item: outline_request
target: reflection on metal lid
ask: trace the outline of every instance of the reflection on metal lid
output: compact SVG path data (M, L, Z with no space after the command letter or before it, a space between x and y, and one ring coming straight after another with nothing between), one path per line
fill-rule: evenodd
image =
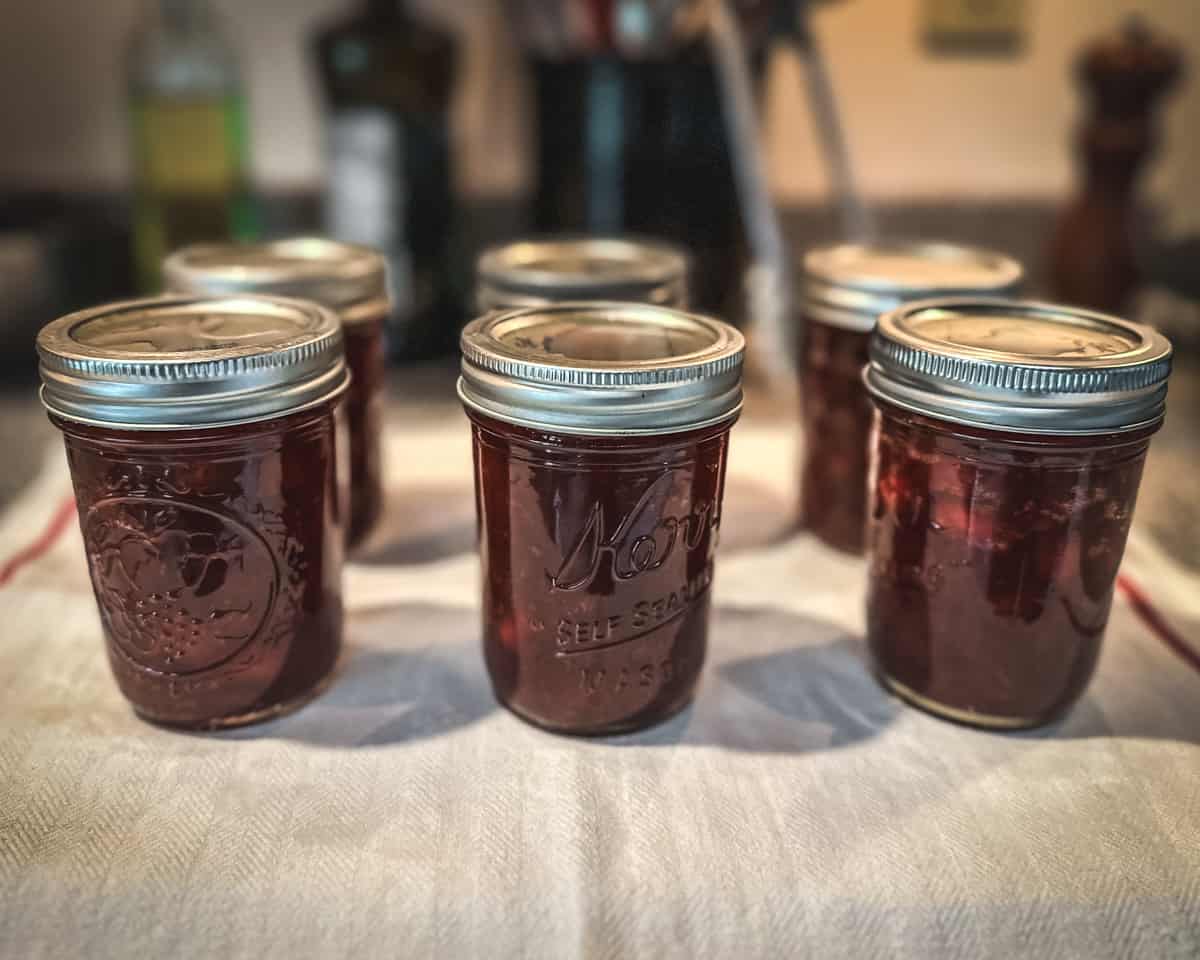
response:
M1012 300L949 298L910 304L882 316L872 340L866 383L876 395L906 408L957 422L1002 427L1032 433L1087 433L1132 429L1157 420L1163 413L1171 356L1170 342L1152 329L1120 318L1064 306Z
M688 259L681 250L663 242L622 238L584 237L563 237L516 242L484 251L477 263L477 299L480 310L529 306L569 300L624 300L678 307L686 307Z
M364 305L376 311L387 308L386 265L380 254L369 248L313 237L302 237L257 244L202 244L185 247L171 254L164 262L163 271L168 288L176 292L215 295L227 295L243 293L294 297L308 299L340 311ZM356 309L346 321L365 313Z
M1062 361L1081 360L1085 366L1098 359L1124 356L1142 347L1146 340L1143 332L1098 316L1052 311L1017 313L969 311L929 308L897 317L896 330L906 332L913 338L987 353L995 359L1014 362Z
M486 328L497 343L526 359L564 365L599 364L622 366L643 361L661 361L676 365L690 361L706 350L720 351L728 336L723 329L688 314L630 309L603 311L568 307L551 311L526 310L508 314Z
M463 358L460 394L470 408L512 423L579 433L618 434L671 432L704 426L736 414L741 402L741 368L745 340L731 326L710 318L654 306L624 303L587 303L534 307L486 315L466 327L461 338Z
M333 313L313 303L265 297L206 298L173 296L118 303L69 315L47 325L38 336L44 403L51 412L72 420L135 429L162 429L217 426L268 418L301 409L336 395L348 382L342 351L341 324Z
M812 250L803 260L805 311L817 320L853 329L870 330L880 314L909 301L959 294L1000 295L1015 293L1024 273L1018 262L995 251L947 243L890 241L870 244L844 244Z

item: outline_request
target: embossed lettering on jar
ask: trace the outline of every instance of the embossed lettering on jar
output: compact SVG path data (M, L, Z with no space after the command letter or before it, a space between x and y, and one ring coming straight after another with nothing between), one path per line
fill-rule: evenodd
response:
M877 407L868 600L868 639L878 675L892 691L932 713L985 727L1012 728L1040 725L1063 713L1082 694L1096 665L1150 438L1162 422L1171 348L1162 336L1135 323L1080 310L1014 301L941 300L900 309L883 317L874 336L866 379Z
M348 536L351 547L362 541L375 526L383 510L382 435L385 376L384 325L390 309L383 256L371 249L320 238L304 237L258 244L201 244L183 248L167 258L162 269L169 288L178 292L208 295L258 294L309 299L333 310L343 322L344 351L351 378L345 401L345 418L348 429L350 516Z
M659 308L613 304L579 304L496 313L473 323L464 331L461 394L473 425L483 582L484 654L497 698L527 720L561 732L599 734L639 729L665 719L689 702L703 665L730 426L740 410L741 336L718 321Z
M799 517L803 526L828 545L847 552L860 553L864 547L872 407L861 373L868 362L868 339L879 315L904 303L934 296L968 293L994 295L1013 293L1023 272L1016 261L991 251L943 243L890 242L845 244L815 249L803 261L802 333L799 361L804 446L801 464Z
M333 315L312 304L252 298L204 299L179 297L117 304L68 316L47 326L39 336L44 400L53 422L63 431L89 567L111 665L119 687L139 715L156 722L190 728L229 726L264 719L304 702L325 683L337 659L342 637L341 571L345 521L338 498L336 420L346 383L339 324Z

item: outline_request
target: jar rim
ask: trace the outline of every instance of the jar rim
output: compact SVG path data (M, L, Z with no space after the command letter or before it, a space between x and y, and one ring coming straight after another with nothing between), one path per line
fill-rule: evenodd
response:
M841 243L816 248L806 253L802 262L804 314L829 325L862 332L871 331L880 315L908 302L935 297L965 295L1011 295L1021 286L1025 272L1019 262L1003 253L986 248L948 242L896 238L865 243Z
M163 261L164 280L169 291L210 296L251 295L279 296L311 300L338 311L341 320L349 325L370 319L389 308L386 262L381 254L373 248L314 236L300 236L258 243L210 243L189 245L172 252Z
M348 388L350 375L344 359L341 323L330 310L308 301L251 296L213 297L174 295L118 302L66 315L46 325L38 335L42 402L48 411L64 419L100 426L134 430L169 430L222 427L268 419L301 410L333 398Z
M682 248L658 239L629 236L595 236L566 234L527 238L485 249L476 260L477 304L480 310L507 309L576 300L631 301L674 307L686 306L689 256Z
M870 361L862 374L866 388L873 395L915 413L970 426L1031 434L1064 435L1100 434L1145 429L1163 418L1172 347L1167 339L1149 327L1103 313L1042 302L996 298L938 298L905 305L881 317L870 344Z
M872 389L867 381L867 369L863 370L863 379L869 393L877 408L883 405L889 405L901 411L941 422L954 427L964 427L996 434L1026 435L1032 437L1098 437L1137 433L1141 431L1156 432L1164 422L1165 412L1150 419L1121 426L1063 429L1006 426L989 421L973 420L936 413Z
M468 325L461 335L462 367L458 393L466 406L499 420L533 428L597 435L659 433L700 428L735 415L742 403L741 374L745 340L738 331L719 320L663 307L625 302L570 302L487 314Z

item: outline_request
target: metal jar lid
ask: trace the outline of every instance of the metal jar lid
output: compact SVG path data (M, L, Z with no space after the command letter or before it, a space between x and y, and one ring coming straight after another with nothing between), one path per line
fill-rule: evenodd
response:
M343 355L341 324L332 312L313 303L279 298L168 296L113 304L67 315L43 327L37 339L44 405L52 414L74 421L131 430L155 430L216 427L267 419L295 412L335 397L346 388L348 377Z
M907 302L945 296L962 295L1005 296L1015 294L1023 278L1022 265L1008 256L984 249L947 243L894 241L865 244L844 244L815 249L803 257L804 307L806 315L827 324L863 332L871 331L880 315Z
M979 298L945 298L906 305L881 317L870 344L870 362L864 374L867 387L876 396L911 411L962 424L1041 434L1112 433L1156 424L1163 414L1171 363L1171 343L1153 329L1123 319L1081 309L1027 301Z
M656 306L625 303L578 303L533 307L488 314L470 323L461 334L462 372L458 392L467 408L509 423L557 432L592 435L658 434L695 429L729 419L739 412L742 401L741 379L744 339L738 331L718 320Z
M563 237L515 242L483 251L477 262L477 307L482 311L569 301L632 301L681 308L687 308L688 257L682 250L661 242L621 238Z
M163 272L167 288L175 292L219 296L247 294L289 297L311 300L338 311L343 322L352 323L378 316L388 310L385 260L371 248L315 237L301 237L255 244L198 244L181 248L164 259Z

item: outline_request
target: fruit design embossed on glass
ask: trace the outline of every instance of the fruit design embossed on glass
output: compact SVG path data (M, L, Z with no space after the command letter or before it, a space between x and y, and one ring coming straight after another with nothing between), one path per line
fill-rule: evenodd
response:
M198 730L263 720L305 702L326 682L337 660L342 636L341 574L345 519L340 504L335 410L346 384L335 317L317 308L281 301L208 301L185 298L118 305L64 318L46 329L39 340L50 418L64 433L84 544L112 669L121 690L139 715L156 722ZM246 397L246 371L205 361L233 341L251 369L259 356L275 378L254 400ZM173 397L155 395L166 375L144 369L152 354L175 373ZM118 415L130 423L119 427L82 421ZM195 422L189 427L163 423L184 413ZM251 408L260 415L249 422L227 422ZM170 341L170 350L146 351L147 344ZM82 375L83 390L72 393L74 378ZM115 370L111 382L97 374Z
M1082 695L1097 662L1150 438L1161 421L1171 348L1157 333L1115 318L1041 305L946 301L894 312L879 322L868 378L878 409L870 535L871 562L867 603L868 641L877 671L888 688L925 709L960 721L1000 728L1036 726L1058 717Z
M665 719L690 702L704 661L729 431L740 407L741 335L718 321L654 307L579 304L492 313L464 331L461 393L473 426L483 590L485 658L497 699L526 720L553 730L583 735L633 731Z
M163 674L190 675L210 670L239 655L258 633L270 609L278 585L272 555L262 538L235 520L220 513L167 500L113 498L100 501L88 509L83 533L93 578L101 603L101 615L117 653L136 664Z
M218 296L240 293L292 297L314 301L334 310L343 322L345 360L351 374L344 410L348 430L350 513L348 541L352 547L362 541L374 528L383 508L382 447L383 396L386 383L384 329L389 307L383 256L371 249L314 237L301 237L258 244L197 244L180 249L167 258L162 268L169 288L182 293Z
M861 374L868 361L868 342L878 315L902 303L938 295L967 292L993 294L1013 291L1023 275L1018 263L994 252L941 243L905 243L893 241L819 248L808 253L803 262L804 286L799 374L802 404L803 449L800 474L800 523L828 546L850 553L861 553L864 547L870 429L874 413Z

